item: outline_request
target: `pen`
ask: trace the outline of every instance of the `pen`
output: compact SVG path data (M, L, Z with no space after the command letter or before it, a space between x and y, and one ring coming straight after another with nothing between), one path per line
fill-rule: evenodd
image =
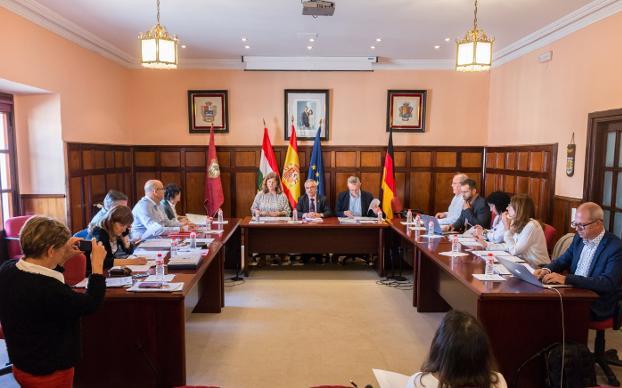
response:
M358 388L357 384L353 382L355 381L351 380L350 379L350 383L353 387Z

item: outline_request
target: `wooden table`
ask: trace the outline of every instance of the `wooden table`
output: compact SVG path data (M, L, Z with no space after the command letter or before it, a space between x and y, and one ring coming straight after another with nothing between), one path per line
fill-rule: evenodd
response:
M268 254L280 253L285 254L291 253L304 254L360 254L377 255L376 270L381 277L384 273L384 231L390 226L386 222L381 224L340 224L337 217L326 217L322 223L313 223L291 224L283 221L279 222L251 223L252 217L245 217L240 224L242 232L242 245L244 249L244 274L248 276L251 253Z
M488 333L500 370L509 381L519 366L532 355L548 345L562 340L560 299L555 291L537 287L516 278L510 278L502 282L480 281L473 278L473 274L483 273L485 265L482 259L472 254L462 257L450 257L439 254L451 250L451 244L446 238L429 240L425 238L414 241L414 232L410 235L406 233L405 227L398 222L392 222L392 230L407 241L415 245L416 255L414 304L419 312L444 312L451 308L467 312L478 318ZM586 344L591 303L597 298L597 294L589 290L566 288L560 289L563 299L566 339ZM540 359L522 372L519 386L538 386L536 381L543 381L544 371Z
M170 270L176 275L173 282L184 282L183 291L170 293L132 293L122 289L108 289L103 303L96 313L82 319L82 357L76 368L75 387L167 387L185 385L186 379L185 322L190 313L218 313L224 305L224 258L228 244L240 244L231 237L239 226L239 220L233 218L224 227L224 232L220 235L209 234L216 240L210 244L208 253L202 260L196 270Z

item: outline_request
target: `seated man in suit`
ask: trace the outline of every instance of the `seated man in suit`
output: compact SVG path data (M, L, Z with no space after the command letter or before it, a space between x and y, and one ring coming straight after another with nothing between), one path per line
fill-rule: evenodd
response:
M464 200L461 191L462 184L468 177L466 174L460 173L453 177L451 185L452 191L454 195L447 211L438 213L434 216L439 220L439 224L446 230L460 217L464 204Z
M185 220L181 221L175 220L169 220L159 203L163 200L165 190L161 181L157 180L148 180L144 185L145 196L137 202L132 211L134 217L134 221L132 225L131 236L132 240L143 239L167 233L175 232L179 232L181 226L189 223Z
M457 231L461 231L477 225L480 225L485 228L490 228L490 209L486 202L485 198L479 195L475 181L471 179L467 179L461 183L461 191L464 201L463 208L459 218L453 223L451 229Z
M336 213L337 217L350 217L361 216L376 217L378 213L382 213L381 208L377 205L370 208L370 206L373 200L373 194L360 190L361 182L359 178L355 176L351 176L347 179L348 191L342 192L338 194L336 206Z
M533 273L545 283L567 284L577 287L591 290L599 294L599 298L591 306L592 320L606 320L612 316L618 300L622 277L622 243L616 235L606 232L603 224L604 214L600 206L591 202L587 202L580 205L577 209L573 226L577 232L571 245L564 254L541 269L537 270ZM570 272L566 275L561 275L565 270Z
M307 179L304 184L305 194L299 197L296 208L299 215L304 218L323 218L331 215L331 210L329 205L326 200L326 197L318 194L317 189L318 183L312 179Z

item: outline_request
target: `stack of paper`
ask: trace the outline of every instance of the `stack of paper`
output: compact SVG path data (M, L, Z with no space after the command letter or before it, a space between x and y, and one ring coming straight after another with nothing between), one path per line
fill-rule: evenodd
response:
M185 216L190 222L196 225L201 226L205 226L206 224L206 215L202 215L196 214L187 213Z
M339 223L344 224L355 224L357 223L356 219L347 217L339 217L338 219Z
M152 266L153 267L155 265L153 261L143 265L137 265L117 266L111 268L114 269L121 269L122 267L126 267L130 269L133 273L138 272L148 272Z
M320 217L315 218L311 218L305 217L304 220L305 221L309 223L323 223L323 219Z
M277 217L265 216L260 217L261 221L270 222L288 221L292 218L288 217Z
M176 274L166 274L168 275L164 275L164 279L162 281L166 282L170 282L174 279L175 275ZM147 281L159 281L156 275L150 275L144 280Z
M137 282L131 287L127 289L127 291L136 292L169 292L182 291L184 283L164 283L162 288L140 288L140 284L143 282Z
M145 249L143 248L166 249L170 249L173 240L171 239L167 239L164 238L160 239L150 239L142 242L139 246L139 247Z
M106 288L124 287L132 285L132 276L126 277L112 277L106 278ZM76 288L86 288L88 283L88 279L86 278L73 286Z
M203 256L207 254L209 250L193 250L189 251L179 252L176 257L169 259L168 266L171 269L193 269L197 267Z
M156 260L158 255L159 254L163 256L164 258L167 254L167 251L157 250L146 250L139 248L138 247L129 258L140 257L144 257L148 260Z
M494 256L510 256L510 253L509 253L505 251L501 251L489 250L491 251L483 250L475 250L477 251L472 251L471 253L478 256L483 257L488 256L486 255L491 254Z

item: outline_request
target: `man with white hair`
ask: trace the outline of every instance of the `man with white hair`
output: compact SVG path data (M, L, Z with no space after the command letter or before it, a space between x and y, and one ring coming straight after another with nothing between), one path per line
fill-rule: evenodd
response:
M132 225L131 236L133 240L139 239L143 239L168 233L180 232L180 226L187 224L187 221L169 220L159 204L164 197L165 188L160 180L148 180L144 185L145 196L137 202L132 211L134 218L134 222Z
M568 284L574 287L588 289L599 294L599 298L591 304L592 320L605 320L613 316L618 301L622 275L622 243L616 235L605 231L603 220L604 216L603 210L598 204L591 202L581 204L578 208L572 224L577 232L571 245L564 254L541 269L537 270L533 273L545 283L558 284ZM569 273L564 275L565 270Z
M464 201L461 190L461 184L469 177L465 174L459 173L453 176L451 185L454 196L449 206L448 211L444 212L440 212L436 214L436 218L439 220L439 224L446 230L455 222L457 221L461 214L463 209Z
M362 216L375 217L378 213L382 213L379 201L374 201L373 194L365 191L361 191L361 180L356 176L350 176L347 180L348 191L345 191L338 194L336 204L336 213L337 217L351 217Z

